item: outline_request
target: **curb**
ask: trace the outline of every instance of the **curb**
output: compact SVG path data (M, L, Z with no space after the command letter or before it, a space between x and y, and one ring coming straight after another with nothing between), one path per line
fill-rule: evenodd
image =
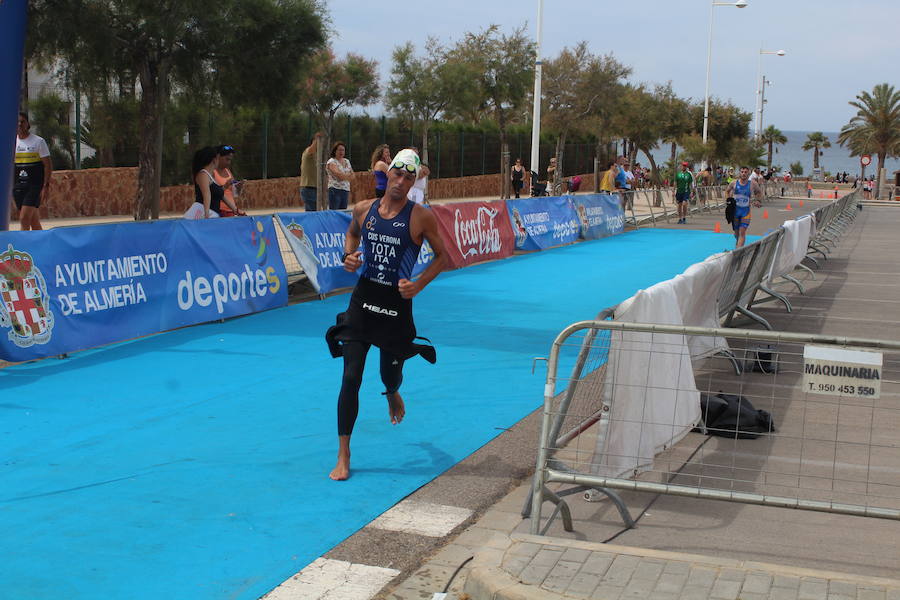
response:
M768 574L839 581L862 586L877 587L900 591L900 579L866 576L826 570L692 554L639 548L516 533L511 533L509 539L510 543L505 551L478 552L466 579L464 590L474 600L544 600L572 597L567 595L551 592L536 585L524 584L502 567L502 560L508 550L516 543L537 544L543 546L554 546L566 549L571 548L638 557L680 562L720 569L732 569L755 573L763 572Z

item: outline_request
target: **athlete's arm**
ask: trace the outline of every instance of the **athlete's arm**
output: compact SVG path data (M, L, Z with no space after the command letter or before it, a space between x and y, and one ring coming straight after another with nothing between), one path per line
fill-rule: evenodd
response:
M411 223L411 234L416 241L420 232L422 240L427 241L433 252L433 258L428 266L414 282L406 279L400 279L398 283L399 292L404 299L411 299L433 280L444 268L446 260L446 252L443 241L438 232L437 220L431 210L418 205L413 208Z
M360 222L371 206L372 201L357 202L353 207L352 214L352 218L345 236L344 250L345 256L343 263L344 269L349 272L355 272L362 264L362 253L359 249L361 241L361 229Z
M757 207L762 207L762 199L763 195L761 187L759 184L754 182L752 186L752 193L756 200L755 202Z
M52 171L53 173L52 163L49 156L41 157L44 169L44 177L43 186L41 192L41 196L42 204L50 190Z

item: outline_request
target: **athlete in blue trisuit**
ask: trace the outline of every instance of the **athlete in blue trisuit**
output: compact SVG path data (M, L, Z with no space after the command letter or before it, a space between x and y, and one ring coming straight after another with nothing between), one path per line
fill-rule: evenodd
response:
M418 354L433 364L437 360L433 346L415 343L416 331L412 314L412 299L442 271L445 260L445 249L438 232L436 219L430 210L409 200L407 194L416 181L421 162L415 151L404 149L391 162L387 175L387 186L384 196L355 204L345 241L343 263L346 271L355 272L364 264L364 270L352 294L347 311L338 315L336 325L328 330L326 337L333 357L343 356L344 366L342 384L338 400L338 423L339 451L336 465L329 475L332 480L347 480L350 470L350 438L358 412L358 397L367 354L372 344L380 349L380 369L388 404L391 424L401 423L405 413L404 403L398 391L402 381L402 368L405 360ZM429 243L434 253L432 261L414 282L410 279L424 239Z
M736 241L736 249L744 246L747 230L750 226L751 216L751 198L753 198L753 205L758 208L762 206L761 201L763 195L761 187L754 181L749 180L750 168L742 165L739 174L739 178L728 185L726 193L726 197L733 197L735 201L735 211L732 225Z

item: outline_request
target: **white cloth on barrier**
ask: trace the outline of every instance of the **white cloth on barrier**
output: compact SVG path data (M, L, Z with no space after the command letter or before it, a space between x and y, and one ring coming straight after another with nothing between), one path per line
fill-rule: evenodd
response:
M672 280L679 306L683 325L689 326L715 328L719 327L718 298L729 259L728 251L708 257L705 261L691 265L684 273L678 275ZM722 351L730 351L726 338L714 336L693 336L688 336L688 344L691 358L696 362Z
M699 393L696 389L689 349L684 335L611 331L609 358L602 391L602 402L610 407L607 434L598 436L593 470L597 475L611 477L623 476L628 477L652 467L655 455L678 441L696 425L700 418ZM640 291L617 308L616 320L681 325L683 320L673 279Z
M301 266L309 281L316 291L319 292L321 288L318 282L318 269L319 263L309 239L307 237L303 239L298 238L292 231L288 229L278 215L275 215L275 221L280 228L284 236Z
M801 262L806 255L811 233L814 226L814 219L808 215L794 220L787 221L783 224L784 234L781 240L776 258L768 277L768 282L771 283L776 279L792 272L797 265Z

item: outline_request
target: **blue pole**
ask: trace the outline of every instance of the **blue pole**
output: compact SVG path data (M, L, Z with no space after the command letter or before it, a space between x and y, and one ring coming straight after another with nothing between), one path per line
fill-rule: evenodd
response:
M14 157L14 144L22 76L27 0L0 0L0 231L5 231L9 229L10 200L12 184Z

